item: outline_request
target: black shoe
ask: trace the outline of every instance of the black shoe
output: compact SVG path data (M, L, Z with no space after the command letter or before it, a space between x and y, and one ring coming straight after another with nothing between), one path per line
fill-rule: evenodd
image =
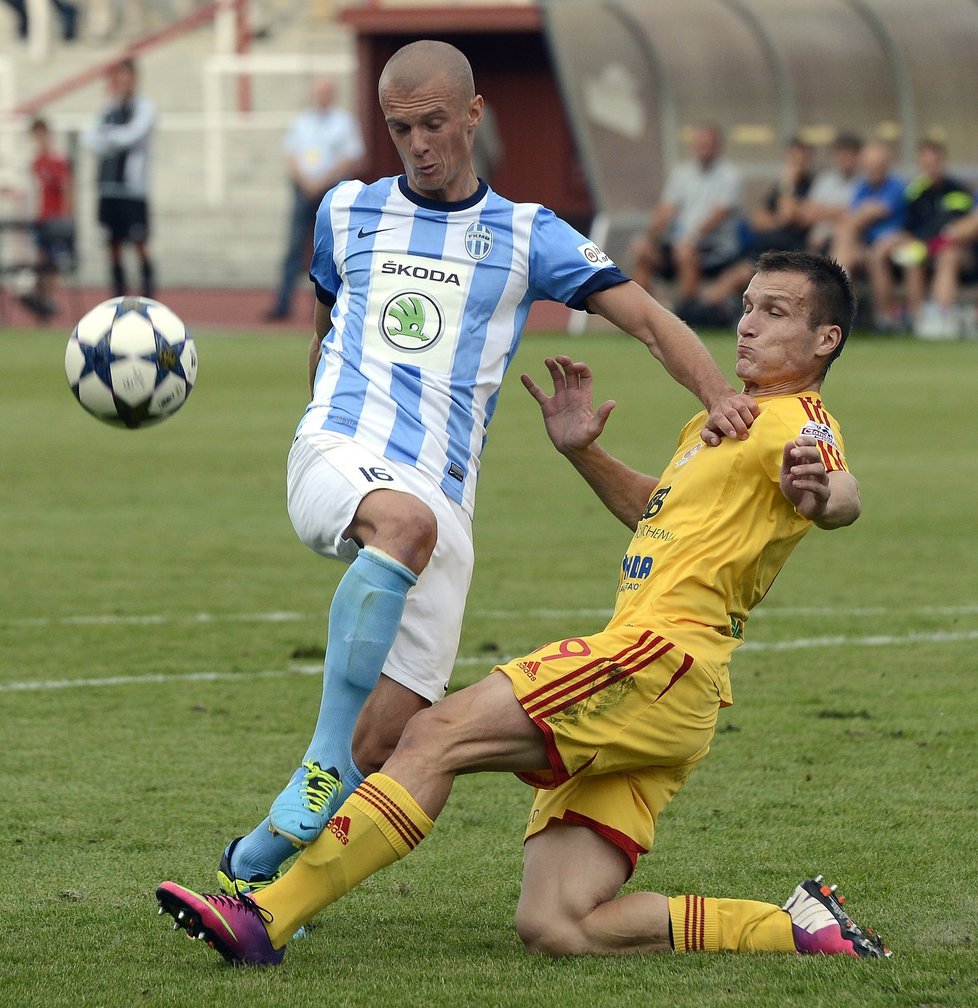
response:
M278 321L284 321L290 319L290 313L288 309L274 308L265 313L264 317L265 321L271 322Z
M234 848L243 837L239 836L232 840L224 850L217 872L217 876L220 887L223 892L230 896L248 895L266 887L281 877L281 873L277 872L270 876L256 875L247 879L236 877L231 864Z

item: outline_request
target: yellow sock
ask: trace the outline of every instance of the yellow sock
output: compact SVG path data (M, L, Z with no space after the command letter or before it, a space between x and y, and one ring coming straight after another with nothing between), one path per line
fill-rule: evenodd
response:
M272 945L277 948L284 946L297 929L323 909L347 893L366 877L407 855L432 830L433 822L400 784L383 774L371 774L343 804L317 839L305 849L292 867L277 881L254 895L254 900L273 916L267 927Z
M668 898L675 952L724 950L746 952L796 952L790 915L775 905L756 901L709 898L689 895Z

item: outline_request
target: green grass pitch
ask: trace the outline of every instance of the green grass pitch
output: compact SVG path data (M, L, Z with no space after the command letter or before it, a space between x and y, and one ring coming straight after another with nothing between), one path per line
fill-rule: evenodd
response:
M340 569L313 556L294 538L284 507L284 458L305 399L305 337L198 332L199 384L183 411L160 427L134 432L108 428L81 411L61 373L66 332L0 333L0 734L0 877L0 1006L38 1006L446 1006L713 1006L975 1006L978 899L975 642L978 638L975 412L978 345L855 338L828 378L825 399L844 427L850 464L861 480L865 514L852 529L809 534L752 620L732 668L736 705L724 713L712 753L660 820L656 847L640 864L631 886L783 901L798 880L823 870L847 894L854 917L879 929L895 953L889 963L725 955L553 960L525 956L512 929L528 791L508 774L463 778L432 836L412 857L373 878L320 918L278 971L229 970L218 957L169 930L155 912L153 889L165 877L210 889L223 843L257 823L304 748L318 707L326 608ZM593 363L598 397L618 399L605 443L635 467L659 472L694 404L635 343L620 335L528 336L505 384L484 461L476 530L477 563L456 672L456 686L476 680L500 657L603 625L628 537L549 447L536 407L517 381L522 369L544 378L543 356L564 351ZM706 340L726 371L732 372L733 340L713 333Z

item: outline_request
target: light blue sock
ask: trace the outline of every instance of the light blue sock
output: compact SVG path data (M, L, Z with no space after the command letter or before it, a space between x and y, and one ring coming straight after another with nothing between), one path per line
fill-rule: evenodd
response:
M365 777L354 762L351 763L343 778L343 784L342 795L344 800L364 782Z
M269 820L267 816L252 832L242 838L236 846L233 854L231 867L236 877L246 879L257 877L271 877L289 857L298 852L289 839L269 831Z
M380 551L368 547L362 549L339 583L330 606L328 638L324 663L324 683L319 717L303 761L315 760L324 768L336 768L341 774L351 763L351 741L356 720L367 698L378 682L385 662L399 629L407 592L418 580L411 570Z
M344 774L344 785L336 803L340 804L364 780L352 762L351 749L353 729L362 706L380 678L381 671L399 628L407 591L418 581L414 572L380 551L368 547L361 550L340 581L330 607L322 699L318 720L303 761L316 760L324 769L335 768ZM297 850L290 841L269 831L267 817L235 849L232 868L240 878L272 874Z
M329 805L328 815L331 819L340 807L365 779L363 774L352 760L342 779L342 787L339 793L332 798Z

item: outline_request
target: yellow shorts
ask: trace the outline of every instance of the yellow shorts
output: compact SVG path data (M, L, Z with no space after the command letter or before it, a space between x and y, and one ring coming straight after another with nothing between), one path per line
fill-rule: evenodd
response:
M721 703L720 674L692 658L659 634L645 628L617 626L586 638L571 638L543 646L525 657L497 667L511 682L517 698L545 736L550 769L543 772L517 775L538 789L526 836L539 832L555 819L592 828L620 847L634 862L638 855L651 849L656 818L709 749Z

